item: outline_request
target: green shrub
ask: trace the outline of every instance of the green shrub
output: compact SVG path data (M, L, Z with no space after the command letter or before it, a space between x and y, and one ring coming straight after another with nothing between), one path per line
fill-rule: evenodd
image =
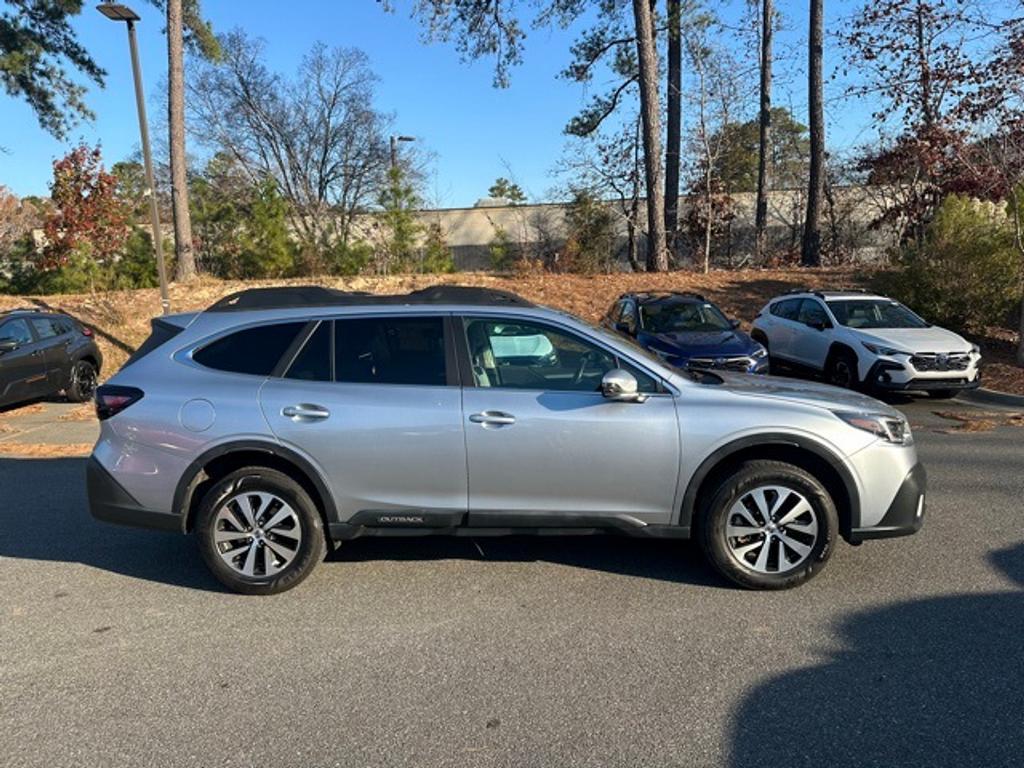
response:
M1005 325L1021 298L1021 260L1014 247L1012 226L1003 208L952 194L944 199L926 230L922 246L907 245L900 254L896 270L882 276L880 288L908 305L931 322L965 331L976 331L992 325Z
M370 262L373 255L373 247L364 242L352 243L345 243L340 240L323 249L323 256L328 274L343 276L352 276L362 273Z

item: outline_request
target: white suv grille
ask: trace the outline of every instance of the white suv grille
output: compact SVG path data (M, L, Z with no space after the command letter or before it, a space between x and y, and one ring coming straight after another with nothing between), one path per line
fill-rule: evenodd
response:
M966 353L920 353L912 356L909 361L917 371L962 371L968 369L970 362L970 355Z

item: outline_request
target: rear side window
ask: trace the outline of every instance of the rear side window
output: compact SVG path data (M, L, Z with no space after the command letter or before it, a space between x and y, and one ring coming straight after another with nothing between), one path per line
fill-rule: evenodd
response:
M194 352L192 356L193 360L204 366L222 371L263 376L270 375L301 330L306 326L306 322L293 322L252 327L237 331L219 339Z
M55 336L59 336L60 332L56 324L51 317L32 317L32 327L36 329L36 335L41 339L51 339Z
M771 308L772 314L787 320L796 320L799 309L801 303L801 299L789 299L774 303Z
M443 321L442 317L382 317L335 320L335 382L443 386L447 384Z

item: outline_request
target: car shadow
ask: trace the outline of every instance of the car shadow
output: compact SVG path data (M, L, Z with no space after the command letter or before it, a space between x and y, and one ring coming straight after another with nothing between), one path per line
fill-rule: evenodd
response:
M94 520L88 512L85 490L85 458L30 459L0 458L0 488L4 494L0 509L0 557L77 563L134 578L193 589L225 591L207 570L191 536L107 524ZM378 560L407 561L453 559L470 559L509 562L544 561L616 574L704 586L727 587L703 560L696 547L687 542L633 539L609 536L575 537L450 538L446 537L364 538L346 542L327 558L327 568L336 563Z
M1020 766L1024 750L1024 543L991 554L992 565L1016 584L1016 589L988 594L952 595L905 602L856 613L841 620L836 632L844 647L831 653L823 664L781 675L759 686L745 698L732 717L730 763L735 768L783 765L873 768L909 767Z

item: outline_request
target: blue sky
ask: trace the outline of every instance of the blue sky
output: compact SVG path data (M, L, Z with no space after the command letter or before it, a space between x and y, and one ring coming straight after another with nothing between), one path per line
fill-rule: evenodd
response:
M498 176L513 176L533 199L544 199L556 182L551 173L570 141L560 132L568 120L588 99L582 87L556 78L569 59L568 49L580 29L529 30L524 65L514 70L510 89L492 88L492 62L463 63L452 44L422 44L419 26L407 16L411 0L396 0L397 13L385 14L375 0L310 0L294 5L303 15L291 15L281 0L204 0L204 10L217 31L237 27L266 40L269 65L278 70L292 73L303 53L318 39L332 45L359 47L367 53L379 78L377 108L395 114L395 131L415 135L434 156L428 201L443 206L472 205ZM28 107L0 92L0 145L9 151L0 155L0 182L20 195L46 194L53 160L79 140L101 144L108 165L135 152L139 144L125 30L97 13L90 4L73 23L83 43L108 73L106 89L92 88L87 101L97 116L94 122L77 126L64 144L43 133ZM779 2L788 27L778 34L778 51L791 59L781 64L791 72L777 86L776 104L792 106L800 119L805 111L802 46L807 2ZM159 13L143 0L131 0L144 19L138 27L151 125L159 125L154 93L166 76L166 50ZM833 84L829 107L830 145L840 150L866 139L870 129L867 109L838 97L840 87ZM842 8L827 19L830 28L841 22L838 13L849 13L850 4L825 4ZM838 63L836 52L829 50L826 69Z

